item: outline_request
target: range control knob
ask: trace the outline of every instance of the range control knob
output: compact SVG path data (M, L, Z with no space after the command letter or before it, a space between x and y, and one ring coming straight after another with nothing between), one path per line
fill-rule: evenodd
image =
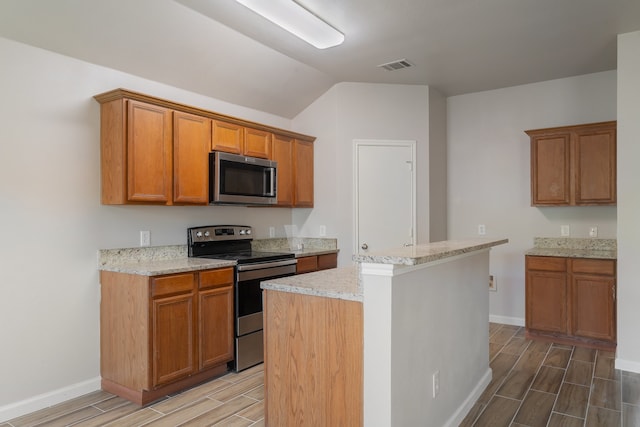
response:
M239 231L240 236L241 235L245 235L246 234L246 230L242 229Z
M210 236L210 232L209 231L205 231L204 235L205 237L209 237Z
M199 231L197 232L196 233L196 237L200 238L201 236L202 238L203 233Z
M247 235L250 235L251 233L251 229L247 229L246 232Z

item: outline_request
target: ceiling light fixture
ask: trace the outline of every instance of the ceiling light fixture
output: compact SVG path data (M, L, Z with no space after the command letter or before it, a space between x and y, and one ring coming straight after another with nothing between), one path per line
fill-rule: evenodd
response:
M314 14L293 0L235 0L239 3L298 37L308 43L319 49L324 49L340 45L344 40L344 35Z

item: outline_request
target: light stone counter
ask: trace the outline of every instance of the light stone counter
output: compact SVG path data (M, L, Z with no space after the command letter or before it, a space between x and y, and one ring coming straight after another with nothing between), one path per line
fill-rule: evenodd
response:
M98 251L98 269L100 270L147 276L152 276L219 268L236 265L235 261L200 258L191 258L187 257L186 245L173 245L168 246L110 249Z
M272 290L338 299L354 301L363 301L363 296L362 291L359 286L359 270L358 266L352 266L325 270L298 275L269 280L261 282L261 287L266 290Z
M406 247L396 248L383 251L373 252L353 256L353 260L362 263L386 264L407 265L416 265L440 260L471 252L489 248L503 244L508 243L508 239L476 238L475 239L457 240L450 240Z
M611 259L617 259L617 243L615 239L576 238L552 238L534 237L534 248L525 252L525 255L538 256L576 258Z
M296 237L294 238L280 238L258 239L252 241L252 249L259 251L288 252L294 253L296 258L334 253L338 253L337 244L337 239L333 238L318 238Z

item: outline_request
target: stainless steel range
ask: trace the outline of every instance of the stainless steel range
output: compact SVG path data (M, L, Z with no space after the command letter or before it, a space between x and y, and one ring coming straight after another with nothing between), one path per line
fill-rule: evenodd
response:
M231 368L235 371L241 371L264 361L262 294L260 282L264 280L288 276L295 274L297 262L293 253L264 252L252 251L251 246L253 231L250 226L228 225L192 227L188 229L188 256L193 257L232 260L237 260L234 291L235 335L235 357Z

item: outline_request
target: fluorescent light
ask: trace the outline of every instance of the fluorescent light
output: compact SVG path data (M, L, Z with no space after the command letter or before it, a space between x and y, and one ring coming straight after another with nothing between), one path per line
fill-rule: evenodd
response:
M308 43L319 49L324 49L341 44L344 40L344 35L293 0L235 0L239 3L274 23Z

